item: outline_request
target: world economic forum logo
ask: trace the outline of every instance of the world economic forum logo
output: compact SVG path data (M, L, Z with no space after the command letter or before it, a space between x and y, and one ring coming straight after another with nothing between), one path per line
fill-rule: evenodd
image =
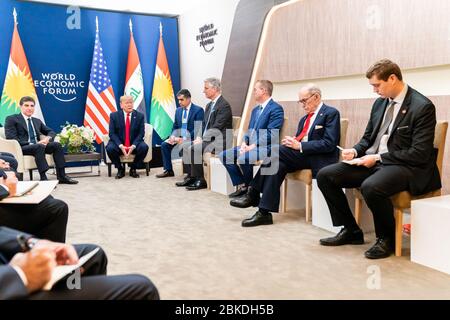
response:
M41 79L33 81L36 88L41 88L43 94L46 95L48 94L53 96L57 100L61 102L71 102L77 99L79 91L85 89L85 81L77 80L76 74L68 73L62 73L59 72L55 73L41 73Z

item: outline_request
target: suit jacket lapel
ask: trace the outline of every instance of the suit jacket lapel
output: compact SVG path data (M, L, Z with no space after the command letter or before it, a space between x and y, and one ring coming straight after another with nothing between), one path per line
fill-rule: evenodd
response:
M385 99L384 103L383 104L378 113L376 113L375 117L377 117L374 121L376 124L373 131L372 132L371 138L371 142L372 144L375 140L377 136L381 125L384 118L385 111L387 107L389 104L389 99Z
M21 115L23 114L18 114L18 121L23 127L28 134L28 125L23 116Z
M318 121L322 118L325 111L326 111L326 107L324 103L321 108L317 111L319 112L316 116L313 123L310 124L310 126L308 134L308 140L310 139L310 135L312 134L314 129L317 122Z
M297 133L296 131L295 137L297 137L299 135L303 128L304 122L306 121L307 115L306 115L304 116L300 119L300 120L298 124Z
M405 116L409 109L409 106L411 102L411 94L410 96L411 91L409 87L408 90L404 100L395 119L394 118L394 123L392 128L391 133L395 131L393 130L396 130L398 126L401 121Z

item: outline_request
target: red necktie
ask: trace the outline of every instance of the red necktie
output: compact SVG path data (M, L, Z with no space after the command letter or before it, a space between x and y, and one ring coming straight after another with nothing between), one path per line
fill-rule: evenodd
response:
M299 135L295 138L297 141L301 141L304 137L307 134L310 123L310 119L311 119L314 113L309 113L306 119L302 130Z
M125 147L130 147L131 143L130 142L130 113L127 113L127 116L125 126Z

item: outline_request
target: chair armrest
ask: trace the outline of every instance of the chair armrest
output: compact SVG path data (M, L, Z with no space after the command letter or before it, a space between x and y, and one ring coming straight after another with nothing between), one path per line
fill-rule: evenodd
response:
M0 150L3 152L8 152L14 155L14 156L18 162L18 167L17 171L20 173L24 173L24 158L22 150L20 145L18 141L16 140L10 139L12 140L0 138Z

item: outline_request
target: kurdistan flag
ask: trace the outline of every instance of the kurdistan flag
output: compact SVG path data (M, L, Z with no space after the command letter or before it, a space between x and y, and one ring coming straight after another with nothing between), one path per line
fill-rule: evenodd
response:
M34 117L41 119L45 123L36 93L31 73L18 31L17 24L17 19L15 9L14 12L14 28L10 52L10 56L0 104L0 122L3 126L6 117L12 114L16 114L20 112L19 101L24 96L32 96L35 100L35 108Z
M146 109L144 97L144 87L143 82L142 71L139 57L132 30L132 23L130 18L130 38L126 76L125 95L128 95L132 97L134 102L134 108L140 112L145 115L145 119L147 119L146 113Z
M150 122L160 138L164 140L171 134L175 115L176 107L173 88L168 65L167 59L162 36L162 26L160 23L160 35L154 79L153 86L151 104Z

